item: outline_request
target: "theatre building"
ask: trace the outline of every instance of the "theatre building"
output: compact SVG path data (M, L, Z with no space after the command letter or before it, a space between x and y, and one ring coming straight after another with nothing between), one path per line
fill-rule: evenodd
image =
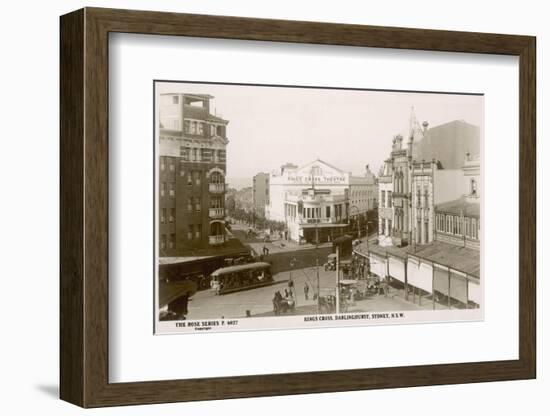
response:
M375 205L376 183L374 175L354 176L318 159L301 167L288 163L284 165L276 172L270 173L269 184L269 202L266 206L266 215L268 219L284 222L286 226L286 238L298 242L326 242L343 235L349 231L350 206L354 206L363 213ZM354 203L359 205L352 205L351 195L354 195Z

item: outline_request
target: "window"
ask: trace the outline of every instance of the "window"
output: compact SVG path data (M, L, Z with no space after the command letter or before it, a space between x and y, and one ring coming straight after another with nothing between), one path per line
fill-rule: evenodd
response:
M188 197L187 200L187 209L188 211L192 211L193 207L193 201L191 197Z
M168 182L169 188L169 195L170 197L174 197L175 195L175 183L171 182L169 184Z
M201 211L201 201L200 197L196 197L195 200L195 211Z
M200 122L197 122L197 134L200 135L204 135L204 123Z
M387 193L388 199L387 206L390 207L391 207L392 203L392 191L388 191Z
M170 211L169 219L169 223L174 223L175 219L175 208L171 208Z
M220 197L215 197L211 198L211 203L210 207L213 208L222 208L222 201Z
M223 136L223 133L222 126L217 126L216 129L216 135L221 136Z
M169 247L170 249L174 249L175 247L175 234L171 233L169 239Z
M191 130L191 122L189 120L185 120L184 123L184 132L188 134L190 134Z
M180 157L181 157L183 161L189 161L190 159L190 149L183 146L180 146Z
M424 205L427 209L429 206L429 194L427 188L425 191L424 197L426 198L424 198L425 200L424 199L425 205Z
M193 239L194 227L193 225L189 225L188 228L187 238L190 240L192 240Z
M179 96L175 95L176 96L172 96L172 104L179 104Z
M213 160L213 149L208 149L205 148L201 149L201 160L207 162L212 162Z
M160 158L160 170L163 171L165 170L165 158L166 157L162 156Z
M170 157L169 160L169 170L173 172L174 170L175 172L175 163L174 158Z
M383 189L381 192L381 207L385 207L386 205L386 193Z
M196 185L199 186L201 185L201 172L199 171L195 171L193 172L194 180Z
M211 136L215 136L216 134L216 126L212 125L210 125L210 134Z
M314 176L320 176L322 175L322 171L320 167L318 166L313 166L311 170L311 175Z
M477 195L477 184L474 178L473 180L472 178L471 183L471 189L470 191L472 195Z
M198 224L196 228L195 236L197 239L201 239L202 237L202 224Z
M160 249L162 250L166 249L166 236L165 234L161 234L160 237Z
M218 153L218 162L223 163L227 162L226 161L226 151L224 150L219 150Z
M326 206L326 218L330 218L331 216L331 208L330 206Z
M222 200L218 195L210 200L210 207L213 208L221 208L222 206Z
M210 176L210 183L218 184L222 184L224 183L223 176L218 172L213 172Z
M166 208L162 208L161 210L160 223L163 224L165 223L166 219Z
M160 187L160 195L161 197L165 196L166 192L166 183L164 182L162 182Z
M192 172L189 172L187 176L187 185L191 186L193 182L192 176Z

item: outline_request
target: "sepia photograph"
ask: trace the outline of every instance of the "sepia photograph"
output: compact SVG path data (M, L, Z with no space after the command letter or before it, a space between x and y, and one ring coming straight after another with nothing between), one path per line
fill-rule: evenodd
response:
M476 321L483 320L483 217L483 140L484 96L477 93L374 90L321 87L211 83L176 81L154 81L155 215L155 302L155 334L310 328L365 325Z

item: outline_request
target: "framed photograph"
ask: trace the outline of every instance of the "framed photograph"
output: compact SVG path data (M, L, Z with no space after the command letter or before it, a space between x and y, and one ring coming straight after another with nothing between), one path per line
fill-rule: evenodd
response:
M536 300L535 37L90 8L61 16L61 352L61 399L85 407L154 403L523 379L536 377Z

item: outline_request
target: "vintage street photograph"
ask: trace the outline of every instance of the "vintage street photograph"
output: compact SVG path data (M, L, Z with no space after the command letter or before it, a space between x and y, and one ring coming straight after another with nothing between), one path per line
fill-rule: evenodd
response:
M163 334L405 323L472 321L483 319L482 235L483 179L483 95L478 93L421 92L173 81L154 81L155 209L155 333Z

